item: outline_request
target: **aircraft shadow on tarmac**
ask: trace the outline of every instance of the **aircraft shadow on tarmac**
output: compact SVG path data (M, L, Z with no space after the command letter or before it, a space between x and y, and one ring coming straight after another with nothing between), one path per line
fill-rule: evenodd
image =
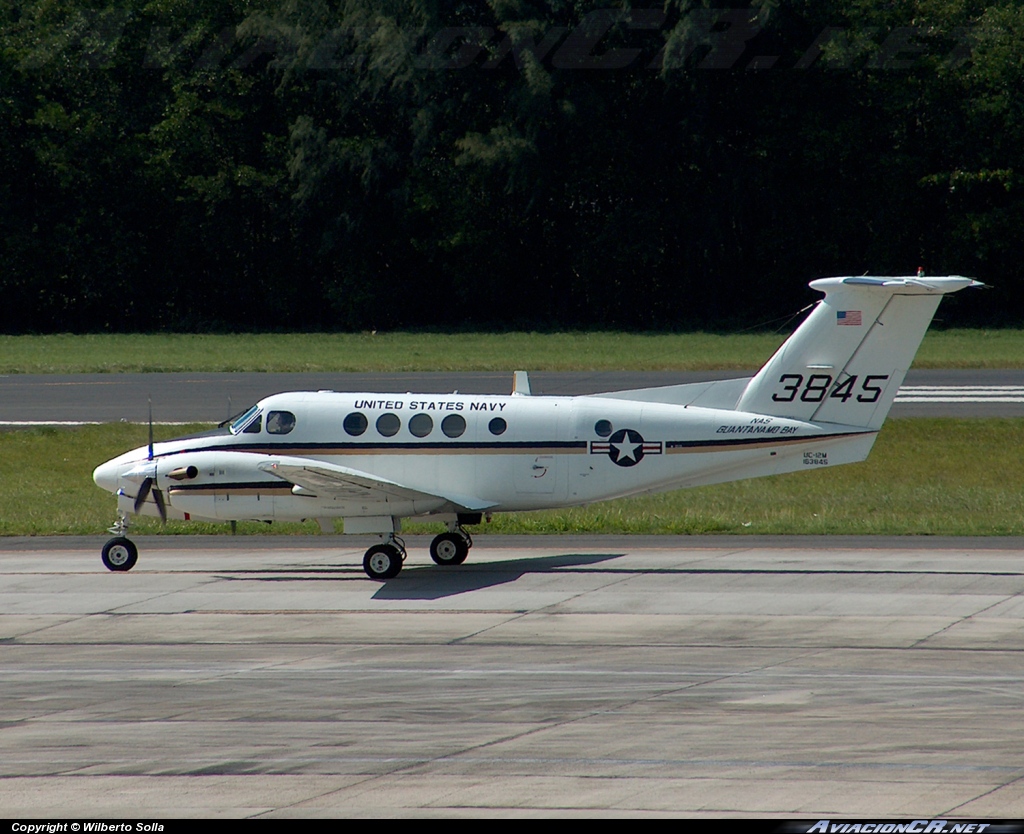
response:
M624 556L624 553L584 554L571 553L468 564L457 568L443 568L432 565L425 565L407 568L397 577L380 585L373 598L387 600L437 599L513 582L524 575L557 571L561 573L573 568L584 568ZM346 567L309 569L297 566L293 568L272 570L249 570L217 572L223 581L314 582L349 580L369 584L360 570L356 579L355 572Z
M513 582L526 574L546 573L556 570L563 573L566 568L583 567L623 557L622 553L605 554L562 554L544 557L533 557L467 565L455 570L439 569L430 566L408 569L398 576L382 585L372 598L392 600L436 599Z
M374 599L436 599L514 582L525 574L542 574L557 570L560 574L567 568L582 568L615 558L621 558L626 553L561 553L555 556L533 556L464 566L454 571L427 566L402 571L398 576L382 585L374 595Z

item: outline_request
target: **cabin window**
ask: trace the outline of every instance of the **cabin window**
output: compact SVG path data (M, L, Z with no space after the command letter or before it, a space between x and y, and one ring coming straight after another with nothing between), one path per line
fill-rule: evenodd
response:
M425 413L419 413L412 417L409 422L409 430L414 436L422 438L430 434L433 428L433 422L431 417Z
M441 425L442 430L445 435L452 438L459 437L465 432L466 426L466 421L461 415L453 414L444 418Z
M364 413L354 412L346 416L343 423L343 427L347 434L351 436L360 436L365 432L368 426L368 421Z
M401 420L396 414L388 412L383 414L377 419L376 424L377 431L383 436L387 437L391 437L399 432L401 425Z
M496 436L503 434L507 428L507 423L502 417L495 417L489 422L488 426L489 432Z
M288 411L269 411L266 425L268 434L283 435L288 434L294 429L295 423L295 415Z
M260 433L262 426L262 416L258 416L255 420L250 423L243 431L243 433L247 433L256 434Z
M609 420L603 419L596 422L594 428L596 434L600 437L607 437L611 435L613 430L613 425Z

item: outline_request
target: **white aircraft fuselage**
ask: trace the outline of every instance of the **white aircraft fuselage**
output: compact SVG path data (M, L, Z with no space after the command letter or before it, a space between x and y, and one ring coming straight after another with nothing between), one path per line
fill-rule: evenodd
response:
M580 505L625 496L824 467L863 460L868 454L942 294L978 283L954 276L944 278L836 278L812 283L828 295L755 377L577 397L531 396L525 374L516 374L523 391L509 395L343 393L330 391L281 393L263 399L228 426L213 431L139 448L100 465L93 474L97 485L118 495L119 521L103 556L111 570L132 567L138 552L123 535L132 512L172 519L241 520L317 519L326 531L341 517L346 533L378 533L384 543L368 550L364 566L374 579L396 576L406 553L396 534L404 517L430 517L447 522L449 532L435 539L430 552L439 564L461 563L472 543L462 525L478 523L482 514Z
M735 411L656 403L637 404L598 397L560 397L412 394L382 396L321 391L278 394L258 402L259 415L283 410L295 416L295 428L287 435L220 431L154 444L154 464L147 462L148 447L140 447L97 468L95 482L114 493L125 472L155 467L156 485L168 494L170 507L192 516L220 520L387 516L409 517L448 511L521 511L585 504L623 496L731 480L736 468L747 478L863 459L877 432ZM272 474L280 463L305 468L318 462L374 474L377 478L429 494L421 497L344 491L334 495L295 485ZM348 415L363 415L368 426L360 437L346 436L342 424ZM443 418L454 416L463 418L465 428L457 438L444 435ZM420 438L410 433L410 417L430 417L432 429ZM380 435L375 425L392 414L401 427L391 437ZM195 477L172 480L168 473L194 465ZM488 429L495 417L503 421L500 436ZM156 504L146 503L144 512L157 516Z

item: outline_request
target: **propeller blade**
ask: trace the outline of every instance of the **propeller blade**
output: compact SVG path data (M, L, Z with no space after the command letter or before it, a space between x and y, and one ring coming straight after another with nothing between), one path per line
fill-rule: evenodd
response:
M153 477L146 477L142 482L138 493L134 503L134 510L137 514L144 503L150 492L153 484Z
M165 502L162 491L158 488L152 490L153 497L158 509L162 523L166 523L167 519L167 514Z
M148 455L148 460L153 460L154 454L153 422L152 413L152 406L151 395L148 398L149 413L148 426L149 430Z

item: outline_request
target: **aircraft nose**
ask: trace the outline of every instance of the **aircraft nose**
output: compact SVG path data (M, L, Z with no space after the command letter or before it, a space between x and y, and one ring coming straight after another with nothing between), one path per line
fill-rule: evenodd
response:
M94 482L103 489L109 492L117 492L118 486L119 472L122 466L115 461L111 460L104 463L94 469L93 476Z

